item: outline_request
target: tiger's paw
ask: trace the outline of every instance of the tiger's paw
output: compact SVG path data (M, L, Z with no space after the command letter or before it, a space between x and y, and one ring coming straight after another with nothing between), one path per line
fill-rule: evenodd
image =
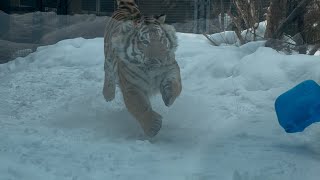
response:
M181 89L178 83L168 83L165 85L161 86L160 90L162 97L163 101L165 104L165 105L169 107L170 106L174 103L175 100L179 95L181 91Z
M143 121L141 121L141 125L145 133L148 137L153 137L158 134L162 126L162 116L160 115L156 112L152 111L149 111L144 114Z
M168 107L172 105L176 98L176 96L175 98L172 94L168 93L163 93L162 96L163 102L164 102L167 107L168 105Z
M103 89L103 95L105 99L107 102L112 101L115 97L115 89L116 89L114 84L110 83L111 84L106 84L105 82Z

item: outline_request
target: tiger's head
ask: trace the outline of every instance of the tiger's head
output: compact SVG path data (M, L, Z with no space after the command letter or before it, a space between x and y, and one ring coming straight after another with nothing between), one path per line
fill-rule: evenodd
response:
M137 8L137 5L135 1L136 0L117 0L117 6L119 7L124 6L128 6L126 7L131 6L136 6Z
M113 42L115 46L119 57L124 60L133 63L151 65L159 66L172 63L175 59L174 54L176 50L177 46L177 39L174 27L170 25L165 24L166 15L161 15L159 16L144 16L136 20L132 21L127 21L121 24L120 28L120 32L118 36L113 38Z

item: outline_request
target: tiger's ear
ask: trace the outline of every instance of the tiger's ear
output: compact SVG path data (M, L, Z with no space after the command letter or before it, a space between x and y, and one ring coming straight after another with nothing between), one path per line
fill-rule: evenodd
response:
M160 24L164 24L166 19L166 15L165 14L161 14L161 15L155 17Z

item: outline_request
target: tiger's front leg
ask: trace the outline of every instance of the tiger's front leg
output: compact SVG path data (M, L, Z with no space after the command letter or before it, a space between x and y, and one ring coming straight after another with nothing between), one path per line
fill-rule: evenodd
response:
M104 79L103 94L106 101L111 101L115 98L115 94L116 86L114 74L113 69L111 69L111 65L110 65L105 61L104 67L105 75Z
M122 92L125 104L128 110L135 118L140 124L143 129L145 134L150 137L156 136L161 128L162 124L162 119L161 115L160 115L152 109L149 98L146 94L141 91L137 86L130 83L125 77L123 73L119 73L119 82Z
M137 119L144 131L147 136L152 137L156 135L159 131L161 129L162 123L162 117L156 112L152 110L150 102L148 97L137 89L132 87L130 88L126 88L122 90L125 104L129 112Z
M175 100L180 94L182 89L180 73L180 69L177 63L175 63L172 68L166 75L162 81L160 85L160 92L162 96L162 98L166 106L171 106Z

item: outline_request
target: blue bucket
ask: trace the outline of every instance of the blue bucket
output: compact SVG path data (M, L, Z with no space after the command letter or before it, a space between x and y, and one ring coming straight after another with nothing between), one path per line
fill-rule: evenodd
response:
M293 88L284 93L277 98L275 102L275 108L279 123L284 129L288 133L292 133L301 132L307 127L316 122L320 122L320 87L315 81L311 80L306 80Z

